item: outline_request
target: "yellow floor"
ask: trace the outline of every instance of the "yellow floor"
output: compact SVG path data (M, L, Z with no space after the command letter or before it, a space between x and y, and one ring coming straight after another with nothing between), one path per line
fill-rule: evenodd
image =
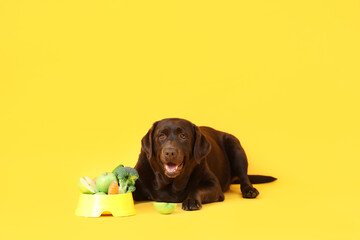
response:
M75 217L75 210L78 197L76 188L69 192L59 192L59 196L29 196L20 202L27 203L19 208L23 211L14 211L2 219L3 223L1 233L2 239L18 239L22 237L27 237L39 239L105 239L109 238L132 239L195 239L199 238L214 239L224 238L261 239L356 239L360 237L359 226L359 195L358 191L348 188L338 191L322 184L315 184L311 187L308 181L304 183L299 179L281 177L277 182L267 184L257 185L260 195L256 200L244 199L240 197L239 185L233 185L229 191L224 202L204 205L202 210L191 212L182 211L180 203L172 215L161 215L154 208L151 202L135 203L137 215L129 217L118 217L106 216L98 218ZM70 194L66 197L60 195ZM42 202L38 202L41 198Z

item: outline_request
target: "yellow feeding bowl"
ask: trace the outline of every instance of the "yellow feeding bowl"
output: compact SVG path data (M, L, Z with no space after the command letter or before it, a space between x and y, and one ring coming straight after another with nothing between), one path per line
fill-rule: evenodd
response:
M119 216L129 216L137 214L134 207L134 203L132 193L124 193L126 194L102 195L80 194L80 196L77 209L75 214L78 216L89 217L99 217L103 214L111 214L116 217Z

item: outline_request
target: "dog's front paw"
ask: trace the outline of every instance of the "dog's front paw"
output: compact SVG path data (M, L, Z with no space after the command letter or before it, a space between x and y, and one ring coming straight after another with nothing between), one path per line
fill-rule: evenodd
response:
M194 199L186 199L182 204L182 209L186 211L200 210L202 206L200 202L198 200Z
M248 185L245 186L245 187L241 189L243 198L256 198L259 194L258 190L255 188Z

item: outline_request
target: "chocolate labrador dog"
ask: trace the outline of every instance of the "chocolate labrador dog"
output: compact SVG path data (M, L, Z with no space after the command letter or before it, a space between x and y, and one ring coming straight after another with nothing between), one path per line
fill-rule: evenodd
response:
M182 202L182 208L185 210L201 210L202 204L224 200L224 192L228 190L231 183L240 183L243 198L255 198L259 193L252 185L252 183L263 183L273 181L277 179L269 176L253 175L247 175L248 164L246 155L238 139L232 135L224 132L218 131L209 127L199 127L188 121L183 119L173 118L168 118L154 123L151 128L141 141L142 145L141 152L137 163L135 167L139 174L139 178L136 182L136 190L134 193L134 199L138 201L145 200L151 200L165 202Z

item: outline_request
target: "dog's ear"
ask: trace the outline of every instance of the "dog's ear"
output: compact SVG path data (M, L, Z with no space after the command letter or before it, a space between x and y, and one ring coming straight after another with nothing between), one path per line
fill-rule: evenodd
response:
M193 153L195 161L199 164L201 161L203 159L208 155L211 149L211 145L210 143L201 132L200 128L194 125L194 135L195 139L194 144Z
M141 151L145 152L147 156L148 160L151 160L153 149L153 133L155 129L158 122L155 122L144 137L142 138L141 143Z

